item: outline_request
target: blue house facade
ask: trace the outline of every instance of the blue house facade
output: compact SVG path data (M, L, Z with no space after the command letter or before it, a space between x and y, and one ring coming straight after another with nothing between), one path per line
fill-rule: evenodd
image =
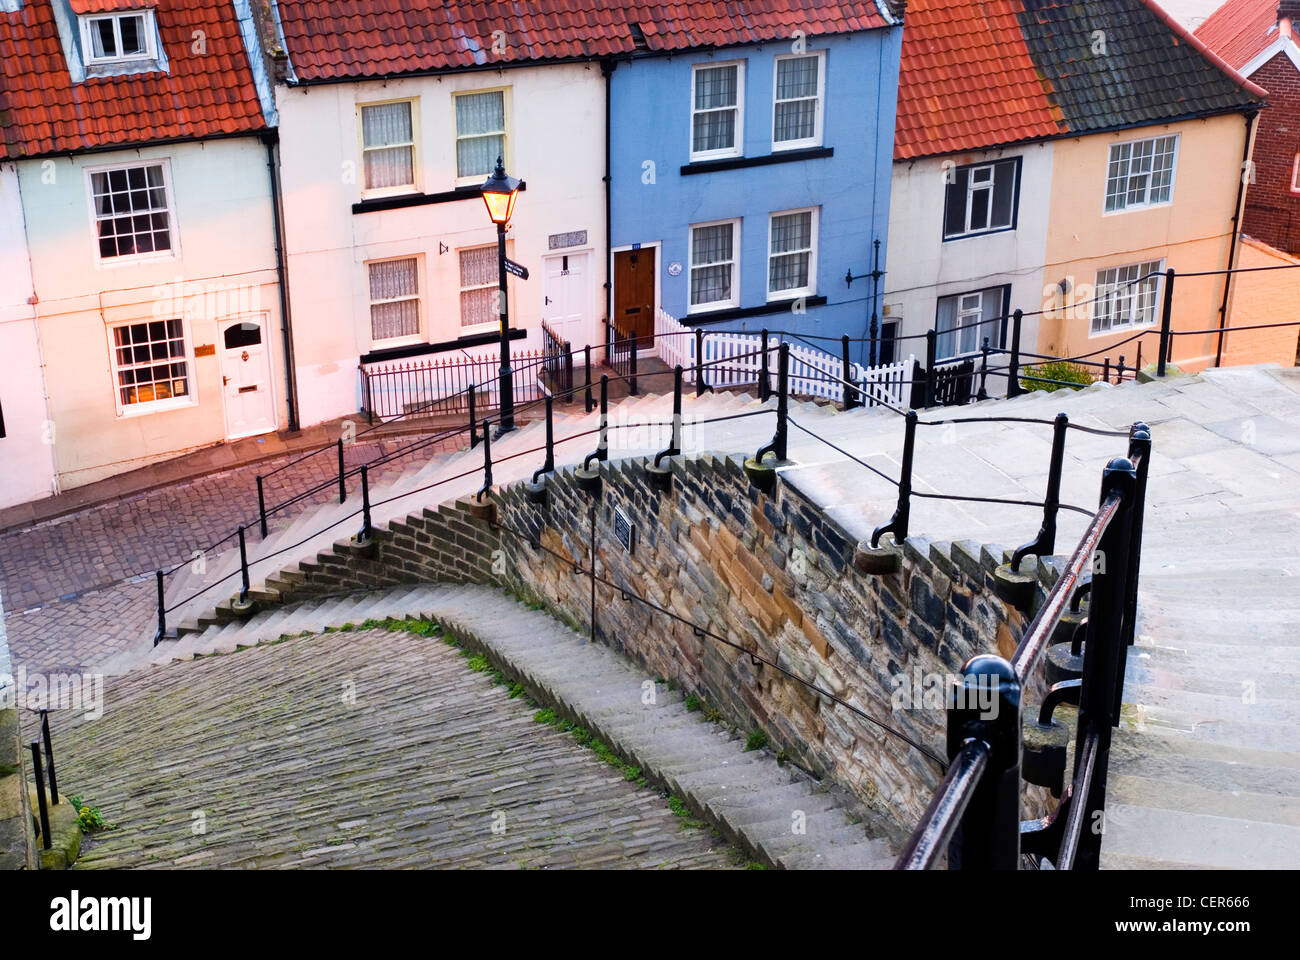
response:
M865 31L803 37L792 40L618 60L610 79L611 263L610 316L619 331L648 337L659 309L686 325L731 329L776 329L825 337L866 337L873 308L871 270L885 258L902 24ZM846 284L846 273L862 279Z

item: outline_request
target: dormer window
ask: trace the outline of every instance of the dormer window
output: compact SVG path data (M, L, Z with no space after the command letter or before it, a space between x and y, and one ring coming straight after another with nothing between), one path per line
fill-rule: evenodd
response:
M155 50L153 14L150 10L90 16L82 16L81 21L87 66L107 65L144 60L154 60L157 55Z

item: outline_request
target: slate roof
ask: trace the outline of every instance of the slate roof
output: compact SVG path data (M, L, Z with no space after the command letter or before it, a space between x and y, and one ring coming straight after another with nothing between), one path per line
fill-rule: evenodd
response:
M1194 34L1236 69L1241 69L1278 38L1278 0L1229 0L1201 24Z
M1169 17L1151 0L911 0L907 8L903 41L895 159L911 159L1065 135L1097 132L1248 109L1261 105L1266 92L1244 78Z
M49 0L25 0L17 12L0 12L0 159L14 159L106 147L263 131L267 126L231 0L157 0L153 5L170 71L107 77L92 77L73 83ZM139 3L104 0L73 0L89 10L137 8ZM203 30L208 53L195 56L191 51L196 30Z
M796 29L810 36L855 32L889 25L875 2L823 0L664 0L530 0L526 3L487 3L468 0L279 0L278 6L287 49L298 83L386 76L505 63L521 63L627 54L640 50L665 53L684 49L790 39ZM496 40L504 41L504 49L493 49Z

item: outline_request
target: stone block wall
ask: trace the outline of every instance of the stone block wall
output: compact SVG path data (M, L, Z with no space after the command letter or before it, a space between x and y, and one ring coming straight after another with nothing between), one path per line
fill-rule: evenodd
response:
M23 869L36 869L39 864L26 778L18 712L15 707L0 709L0 870Z
M741 729L765 731L772 746L798 764L851 789L886 820L910 830L941 778L939 765L899 737L814 692L782 671L816 684L936 754L944 757L944 711L937 696L897 709L893 699L902 677L910 691L958 670L971 655L992 650L1010 656L1025 624L1024 616L998 599L991 589L991 572L1003 559L1000 548L983 549L972 543L934 544L917 537L906 542L898 574L868 575L853 565L856 544L842 528L784 482L769 497L748 482L740 457L703 457L674 463L674 489L662 494L650 485L641 460L603 465L603 493L595 508L597 575L618 585L596 590L597 638L631 655L653 673L671 680ZM550 606L565 619L586 628L591 610L589 559L592 501L566 469L552 476L548 506L530 504L519 486L498 493L501 548L509 562L505 580ZM619 507L637 529L630 553L613 535L614 509ZM645 597L690 623L680 623L646 605L623 597L623 592ZM691 623L719 635L735 646L697 635Z

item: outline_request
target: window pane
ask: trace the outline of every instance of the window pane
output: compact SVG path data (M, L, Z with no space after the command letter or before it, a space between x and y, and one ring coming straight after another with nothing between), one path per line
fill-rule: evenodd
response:
M471 135L504 132L504 95L502 91L460 95L455 97L456 131L459 138Z
M736 110L721 110L694 114L694 128L693 149L697 152L732 149L735 145Z
M702 68L695 71L695 110L703 110L736 106L737 99L738 65Z
M398 299L396 298L418 296L418 266L415 258L369 264L370 300Z
M469 326L477 324L498 322L499 318L497 311L496 288L481 288L473 290L466 290L461 292L461 322L463 326Z
M775 104L775 127L774 138L776 142L811 139L816 136L817 99L810 99Z
M777 64L776 99L781 100L810 97L816 97L818 92L819 57L814 56L779 60Z
M114 329L114 342L119 346L112 353L122 404L127 405L188 395L188 364L186 360L182 325L180 319L134 324Z
M90 31L92 46L92 58L97 59L117 56L117 48L112 17L92 21Z
M461 288L491 284L494 288L499 282L499 267L496 247L480 247L459 251L460 283Z
M412 299L386 303L372 304L371 311L372 339L379 340L419 335L418 300Z
M138 15L121 17L119 21L122 44L122 55L127 56L137 56L146 53L146 46L144 36L144 18Z
M367 148L410 144L412 140L411 102L396 103L362 107L363 141Z
M733 228L730 223L710 226L694 228L692 238L692 265L700 265L728 261L732 259Z
M810 253L805 252L789 255L772 256L769 265L769 293L791 290L802 289L808 286Z
M731 300L731 266L729 265L713 266L693 269L691 279L691 305L698 305Z
M803 250L811 247L811 236L812 214L810 210L797 213L773 216L771 226L771 253L777 253L794 250Z
M91 186L99 236L101 257L109 257L170 250L170 221L161 164L153 164L91 174Z
M504 157L505 146L504 135L479 136L461 139L457 143L457 177L480 176L488 177L494 170L497 157Z

